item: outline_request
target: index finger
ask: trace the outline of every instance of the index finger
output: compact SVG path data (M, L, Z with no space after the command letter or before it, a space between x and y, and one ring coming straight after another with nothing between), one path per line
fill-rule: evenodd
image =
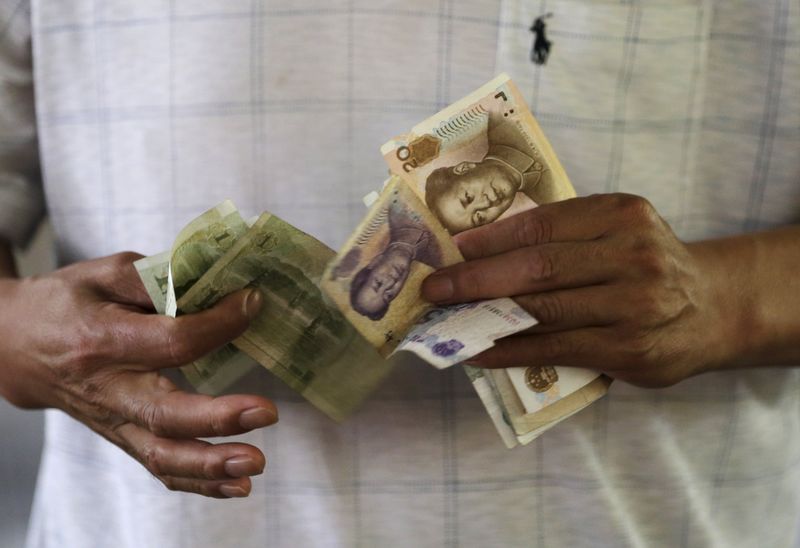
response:
M608 197L596 195L545 204L502 220L460 233L454 237L464 257L468 260L492 256L523 247L549 243L588 240L596 239L604 235L609 225Z
M167 379L154 373L132 373L125 373L108 403L115 413L133 423L145 428L160 437L185 438L231 436L274 424L278 421L278 412L273 402L257 395L235 394L213 397L208 395L183 392Z

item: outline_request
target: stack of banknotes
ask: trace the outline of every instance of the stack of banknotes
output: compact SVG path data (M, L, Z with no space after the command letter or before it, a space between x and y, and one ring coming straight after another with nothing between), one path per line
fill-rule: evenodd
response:
M459 232L513 215L542 203L573 197L575 193L559 161L512 81L504 74L380 148L393 174L380 191L369 198L370 210L339 253L269 213L246 221L231 202L224 202L191 222L180 232L170 251L137 261L136 267L158 312L172 316L206 310L230 292L256 286L265 297L265 306L246 332L228 345L182 369L197 391L219 395L260 363L332 419L343 420L371 393L392 368L396 354L410 351L437 368L459 365L492 346L496 340L532 327L537 321L511 299L507 298L436 308L421 297L421 282L435 270L464 260L451 236ZM611 380L593 371L553 366L489 370L462 365L507 448L523 445L604 395Z

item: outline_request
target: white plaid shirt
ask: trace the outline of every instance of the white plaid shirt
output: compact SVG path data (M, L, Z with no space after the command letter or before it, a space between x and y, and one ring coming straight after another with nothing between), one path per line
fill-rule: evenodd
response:
M37 163L63 263L130 249L148 253L164 250L185 221L230 196L249 215L268 209L337 247L365 212L359 198L382 182L387 170L377 149L384 142L505 70L524 92L580 193L622 191L645 195L685 239L703 238L797 222L800 211L800 3L796 0L707 1L515 0L305 0L289 3L270 0L8 0L0 4L0 234L22 243L44 211ZM462 371L441 371L410 361L349 421L337 426L275 380L263 381L282 411L280 425L241 437L263 448L270 464L247 500L220 501L167 491L127 455L58 411L48 412L46 442L29 539L29 547L365 546L794 546L800 513L800 378L794 369L707 374L659 391L615 383L608 396L526 447L506 451ZM553 48L545 65L531 63L532 21L547 12L546 31Z

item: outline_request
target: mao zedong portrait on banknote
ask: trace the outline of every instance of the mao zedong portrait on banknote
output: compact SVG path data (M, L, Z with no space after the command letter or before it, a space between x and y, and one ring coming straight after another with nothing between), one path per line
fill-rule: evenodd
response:
M505 75L501 75L471 94L414 127L411 132L395 138L384 144L381 150L392 172L407 181L424 200L428 208L452 235L485 224L537 205L572 197L574 193L564 170L513 82Z
M353 278L350 287L350 299L353 310L374 321L383 318L391 303L403 289L414 261L426 264L436 270L443 266L442 252L436 239L420 215L409 208L408 204L395 198L389 202L385 214L388 218L388 242Z
M362 334L385 355L391 352L417 318L431 306L421 298L420 287L423 279L435 270L464 260L447 232L405 182L395 177L391 181L338 256L329 266L323 282L325 290Z
M425 187L425 199L428 206L452 234L492 222L502 215L512 204L518 191L523 193L536 203L542 202L536 191L551 184L551 172L546 169L544 163L536 158L540 155L516 127L508 122L497 112L489 111L487 115L488 127L487 135L488 147L486 155L476 162L464 160L454 165L437 168L428 175Z

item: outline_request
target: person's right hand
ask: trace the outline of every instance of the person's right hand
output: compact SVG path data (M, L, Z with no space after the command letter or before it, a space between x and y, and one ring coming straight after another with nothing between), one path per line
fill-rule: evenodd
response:
M262 296L255 290L243 290L228 296L213 308L199 313L173 318L153 314L150 300L132 263L142 256L132 253L122 253L101 259L78 263L42 277L0 280L0 394L17 406L28 408L54 407L63 410L129 453L170 489L224 498L247 496L251 488L250 476L263 472L265 457L256 447L241 443L210 444L195 438L236 435L277 422L277 408L267 399L252 395L206 396L182 392L158 371L187 364L241 335L262 305Z

